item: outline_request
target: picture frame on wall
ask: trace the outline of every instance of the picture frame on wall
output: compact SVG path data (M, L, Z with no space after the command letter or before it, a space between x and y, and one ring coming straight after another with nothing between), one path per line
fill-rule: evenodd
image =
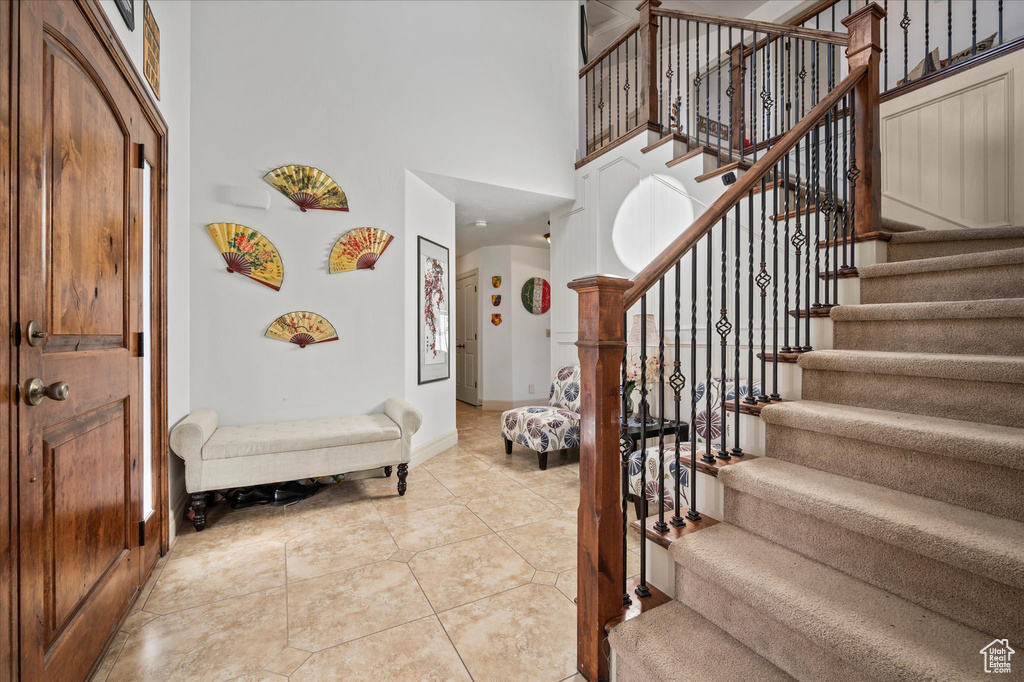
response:
M450 350L451 334L449 308L449 249L427 238L419 236L417 246L417 277L418 299L417 315L418 337L417 351L418 373L418 384L424 384L445 380L450 377Z
M134 31L135 25L134 0L114 0L114 3L130 31Z

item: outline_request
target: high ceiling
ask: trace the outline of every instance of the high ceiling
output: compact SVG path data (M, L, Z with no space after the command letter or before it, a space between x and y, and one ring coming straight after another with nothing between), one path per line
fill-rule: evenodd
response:
M547 248L548 244L543 235L551 231L547 223L551 211L572 200L566 198L536 193L430 173L416 172L418 176L444 196L455 203L456 221L456 255L460 256L485 246L514 245ZM488 222L486 227L476 227L475 222L481 220Z
M587 0L587 15L590 40L589 47L591 54L596 54L622 33L629 24L636 20L638 0ZM747 17L764 5L770 4L774 0L663 0L661 8L737 17ZM788 2L779 2L780 10L793 4Z

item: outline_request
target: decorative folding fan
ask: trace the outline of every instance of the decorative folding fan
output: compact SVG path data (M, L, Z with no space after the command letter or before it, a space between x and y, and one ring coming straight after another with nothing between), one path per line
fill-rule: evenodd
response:
M334 273L362 269L374 269L376 262L393 240L393 236L384 230L368 227L360 227L350 231L340 237L331 250L329 272Z
M302 212L313 209L348 211L348 204L346 195L330 176L318 169L310 166L294 165L286 165L275 169L264 175L263 179L298 205Z
M279 290L283 280L283 264L280 254L271 242L256 230L243 225L231 223L215 223L206 225L207 231L219 249L227 265L227 270L250 278L275 290Z
M281 316L271 324L265 334L266 337L282 340L297 344L302 348L311 344L339 340L335 328L323 317L315 313L304 311L294 311Z

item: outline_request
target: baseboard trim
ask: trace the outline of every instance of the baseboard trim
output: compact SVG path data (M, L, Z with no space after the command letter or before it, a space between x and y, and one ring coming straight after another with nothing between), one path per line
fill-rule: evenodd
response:
M413 448L410 458L409 467L414 468L424 463L436 455L441 453L458 443L458 431L454 429Z
M177 524L182 521L189 497L187 491L183 489L169 510L170 514L168 523L169 529L169 535L168 548L173 547L177 533Z
M539 405L546 405L547 401L539 395L538 397L522 400L511 401L507 400L483 400L481 404L481 409L485 411L506 411L518 407L523 407Z

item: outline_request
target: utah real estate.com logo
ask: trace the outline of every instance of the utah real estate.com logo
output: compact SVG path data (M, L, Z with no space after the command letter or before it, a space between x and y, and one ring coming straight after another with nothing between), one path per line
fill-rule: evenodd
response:
M996 639L981 649L980 652L984 658L984 673L1011 673L1011 657L1015 652L1009 645L1007 639Z

